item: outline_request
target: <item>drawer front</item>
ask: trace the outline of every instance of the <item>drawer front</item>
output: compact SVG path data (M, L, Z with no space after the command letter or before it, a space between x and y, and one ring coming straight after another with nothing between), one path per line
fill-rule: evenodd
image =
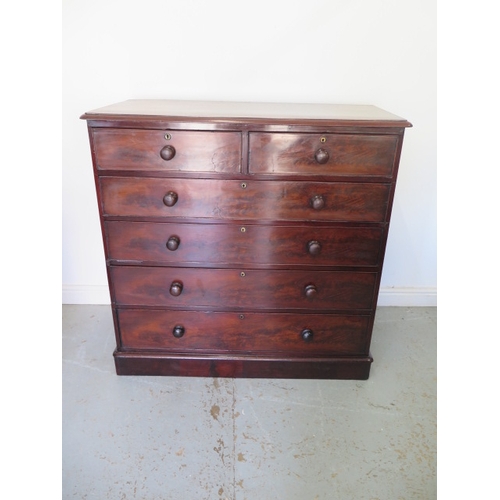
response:
M369 309L373 304L376 273L364 272L334 272L299 270L278 270L210 269L146 267L118 266L109 268L114 287L116 303L120 305L151 306L185 308L222 308L279 310L286 309L324 310Z
M93 129L93 142L97 165L99 169L117 170L131 170L146 171L150 170L170 172L197 172L236 173L240 172L241 158L241 134L237 132L215 132L117 129ZM168 141L164 138L166 134L171 137Z
M317 134L276 133L250 133L250 144L249 169L251 173L275 175L286 174L292 174L314 176L356 175L365 176L392 176L398 140L397 136L386 135L382 136L369 135Z
M390 189L390 184L354 183L285 182L219 180L205 179L167 179L120 177L105 177L100 177L103 211L104 215L116 216L170 217L265 220L298 220L383 222L386 216Z
M363 266L374 266L378 264L382 233L382 228L363 228L292 226L272 226L248 224L244 225L212 224L183 224L109 221L105 223L108 239L108 257L115 261L151 262L176 265L188 264L209 266L223 264L236 266L255 265L294 265L329 266L340 265Z
M122 349L165 350L170 352L211 353L209 352L257 353L311 355L355 354L367 354L369 316L362 316L262 313L249 312L241 313L143 310L133 309L119 309L118 313L121 343Z

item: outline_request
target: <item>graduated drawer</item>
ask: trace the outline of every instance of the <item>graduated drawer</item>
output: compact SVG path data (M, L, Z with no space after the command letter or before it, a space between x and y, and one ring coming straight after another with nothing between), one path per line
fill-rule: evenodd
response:
M274 353L278 352L299 355L367 354L369 316L262 313L249 312L241 313L118 309L118 315L121 344L121 349L152 350L167 350L171 352L191 352Z
M342 265L361 266L374 266L378 264L381 244L382 228L348 227L274 226L258 225L158 223L141 222L105 221L108 243L108 258L115 261L152 262L172 264L235 265L303 265L326 266Z
M241 163L241 134L237 132L181 131L118 129L93 129L93 144L97 169L116 170L135 170L142 171L155 170L171 172L194 172L239 173Z
M391 176L393 172L398 141L398 137L393 135L324 134L286 133L250 133L250 144L249 167L250 173L278 175L283 174L292 174L312 176L358 175L363 176Z
M354 221L381 222L385 220L390 192L390 184L374 183L331 183L309 182L216 180L212 179L171 179L120 177L108 177L104 176L100 178L103 213L110 216L172 217L261 220Z
M196 308L278 309L340 310L345 309L370 309L373 304L376 272L335 272L300 270L249 270L245 269L167 268L158 267L110 266L109 271L114 286L116 305L152 306L186 308Z

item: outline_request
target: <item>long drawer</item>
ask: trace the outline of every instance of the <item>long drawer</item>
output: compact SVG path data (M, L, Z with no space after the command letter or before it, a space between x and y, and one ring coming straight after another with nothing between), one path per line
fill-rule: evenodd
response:
M118 314L121 345L123 349L159 350L165 349L171 352L187 352L280 353L302 355L368 354L368 334L369 316L339 315L288 314L251 312L239 313L126 309L118 309Z
M292 309L315 310L363 310L373 307L375 282L377 274L373 272L365 272L293 270L268 270L184 268L121 266L111 266L109 270L113 282L116 305L152 306L182 308L201 308L283 310Z
M108 243L108 258L115 261L142 262L152 262L164 264L188 264L208 266L224 265L232 267L250 265L353 266L373 266L377 265L381 248L382 229L377 227L278 226L250 224L241 225L225 224L197 224L108 221L105 224Z
M283 133L250 133L250 140L249 171L256 174L283 175L332 176L342 175L383 176L392 176L395 159L398 137L394 135L327 134Z
M241 169L241 132L180 131L120 129L104 129L93 130L93 140L97 169L102 170L126 170L176 172L238 173Z
M102 209L105 216L175 217L261 220L350 221L383 222L386 218L390 189L390 184L380 183L337 183L269 181L248 181L201 179L169 179L102 176L100 180L102 195Z

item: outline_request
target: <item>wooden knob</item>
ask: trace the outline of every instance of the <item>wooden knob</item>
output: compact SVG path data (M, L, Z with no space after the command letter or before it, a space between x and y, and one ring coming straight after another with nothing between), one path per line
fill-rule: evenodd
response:
M322 148L321 148L316 151L315 155L315 159L319 164L323 164L327 163L329 159L329 155L328 151Z
M305 329L301 332L301 336L304 341L308 342L312 340L313 338L314 333L313 332L311 329Z
M170 287L170 294L173 296L178 296L182 293L183 287L182 283L177 281L173 281Z
M175 205L178 199L178 196L176 192L170 191L163 198L163 202L166 206L171 207Z
M167 248L172 251L175 251L179 247L180 241L179 237L172 235L168 240L166 244Z
M318 255L321 251L321 245L318 241L314 240L308 242L308 250L309 254L314 255Z
M177 338L181 338L185 333L185 328L181 325L175 325L173 329L173 336Z
M176 152L175 148L171 145L167 145L161 149L160 154L161 158L167 161L171 160L175 156Z
M311 200L311 202L313 209L317 210L321 210L325 205L325 203L324 198L320 195L315 195Z
M311 285L307 285L304 289L305 294L307 298L312 298L316 296L317 292L317 287L313 284L309 284Z

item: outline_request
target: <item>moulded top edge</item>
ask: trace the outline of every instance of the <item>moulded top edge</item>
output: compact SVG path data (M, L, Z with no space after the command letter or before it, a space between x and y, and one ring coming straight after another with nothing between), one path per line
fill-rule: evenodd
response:
M390 126L411 127L410 123L405 119L372 105L346 104L298 103L271 103L211 101L164 100L155 99L133 99L99 108L86 113L80 117L87 120L140 118L180 120L186 118L203 120L228 121L241 121L270 120L294 122L298 121L363 122L372 125L380 123L380 126Z

